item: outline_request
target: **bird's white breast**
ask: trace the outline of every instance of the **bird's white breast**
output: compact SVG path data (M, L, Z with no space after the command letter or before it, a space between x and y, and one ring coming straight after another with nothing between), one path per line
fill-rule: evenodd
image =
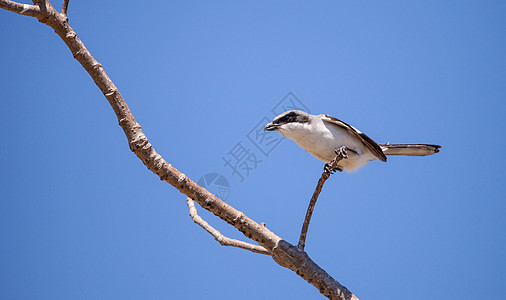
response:
M289 126L284 130L280 130L281 134L297 143L297 145L304 149L318 159L327 163L336 157L335 149L344 146L358 153L358 155L348 151L348 159L341 160L339 166L349 171L355 170L366 164L369 161L376 158L365 146L359 138L351 134L345 129L330 123L324 122L318 117L311 120L310 124L296 124Z

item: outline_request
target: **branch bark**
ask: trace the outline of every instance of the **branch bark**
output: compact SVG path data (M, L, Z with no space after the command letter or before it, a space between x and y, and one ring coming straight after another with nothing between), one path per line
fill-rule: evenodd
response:
M350 291L334 279L324 270L311 260L305 252L301 251L272 232L221 200L183 174L159 155L152 146L136 121L119 91L108 76L100 63L96 61L68 23L66 16L57 12L51 5L48 0L34 0L34 6L28 6L7 0L0 0L0 7L18 13L36 17L40 22L52 27L69 48L74 57L87 71L106 98L117 116L118 121L126 136L130 148L149 170L156 174L162 180L167 182L198 203L202 207L236 228L247 237L255 241L269 251L276 262L280 265L294 271L305 280L313 285L324 295L330 299L340 299L344 300L357 299Z
M0 8L14 12L19 14L33 17L37 17L41 15L41 11L39 7L40 6L34 5L22 4L14 1L6 0L1 0L0 3Z
M62 10L61 14L65 16L67 15L69 0L64 0L62 6Z
M348 156L344 146L336 150L336 156L330 163L325 165L324 171L321 176L318 182L309 204L303 224L300 235L298 245L297 247L302 251L304 250L307 233L312 215L316 202L325 182L335 170L337 170L337 163Z

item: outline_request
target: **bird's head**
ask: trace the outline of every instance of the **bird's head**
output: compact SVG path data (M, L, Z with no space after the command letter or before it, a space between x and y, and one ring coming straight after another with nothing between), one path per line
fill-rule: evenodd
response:
M291 110L283 113L275 117L273 121L265 125L264 130L269 131L277 131L283 135L289 138L290 133L294 133L307 130L307 126L311 121L311 115L305 112L297 110Z

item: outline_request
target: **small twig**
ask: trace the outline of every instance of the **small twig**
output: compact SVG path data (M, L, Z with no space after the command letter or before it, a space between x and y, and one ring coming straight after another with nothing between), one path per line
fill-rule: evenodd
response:
M62 7L62 11L61 14L65 16L67 16L67 15L69 0L64 0L63 3Z
M325 165L325 168L318 182L309 204L299 238L298 246L297 246L299 250L303 251L305 247L305 242L309 225L316 202L326 180L329 178L333 171L338 170L337 165L339 161L347 157L347 155L345 147L342 147L336 150L336 156L330 163Z
M42 14L39 6L20 3L14 1L6 0L0 0L0 8L1 8L23 15L35 17L39 17Z
M263 247L258 245L254 245L249 243L234 239L229 238L222 235L219 231L215 229L199 216L196 209L194 202L189 196L186 200L189 208L189 212L190 216L193 220L196 223L209 233L223 246L231 246L240 248L254 252L260 254L271 255L271 253Z

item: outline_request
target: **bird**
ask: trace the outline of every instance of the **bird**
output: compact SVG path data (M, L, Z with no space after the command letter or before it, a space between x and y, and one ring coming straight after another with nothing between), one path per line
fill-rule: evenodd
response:
M289 110L275 117L272 122L265 125L264 131L276 131L285 137L292 140L299 146L318 159L326 163L325 168L326 171L334 171L329 169L329 164L339 153L343 153L343 158L339 161L335 170L342 172L344 169L348 172L355 171L364 166L370 161L379 160L383 162L387 162L387 156L395 155L416 156L423 156L430 155L440 152L441 145L425 144L379 144L365 134L354 127L336 118L326 114L314 115L298 110Z

